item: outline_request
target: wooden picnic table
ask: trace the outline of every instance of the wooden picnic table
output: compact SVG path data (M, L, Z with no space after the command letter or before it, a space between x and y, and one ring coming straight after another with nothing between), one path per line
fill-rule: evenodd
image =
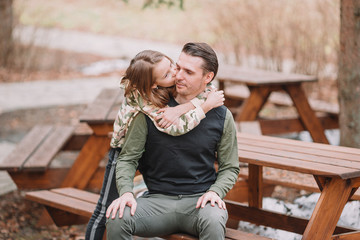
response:
M323 240L330 239L334 233L343 233L347 232L348 239L360 239L360 232L350 232L354 230L338 227L336 226L345 205L360 185L360 149L350 148L310 142L305 142L294 140L265 136L260 136L243 133L238 133L239 161L249 164L249 173L248 182L249 186L248 195L248 207L229 201L227 203L227 207L229 212L229 216L235 215L238 220L249 221L258 224L303 234L303 240L321 239ZM262 194L263 176L262 171L263 167L269 167L307 174L313 175L321 192L320 197L309 221L291 216L287 216L268 211L262 209Z
M110 139L109 135L113 130L113 124L123 98L124 91L118 89L103 89L93 102L89 104L87 108L80 117L80 122L88 124L93 131L93 134L88 139L82 148L78 156L61 185L61 187L72 187L80 189L86 188L89 184L99 186L101 186L104 172L99 170L99 165L102 159L104 159L110 148ZM96 183L91 184L91 181L99 181Z
M225 90L225 83L240 84L244 84L250 89L250 95L241 106L236 111L235 121L251 121L256 120L262 108L267 101L271 93L275 91L286 91L289 95L294 105L298 112L301 123L306 131L307 129L315 142L325 143L329 143L325 135L323 126L310 105L302 87L302 83L318 81L316 77L299 74L289 74L260 70L249 70L234 66L224 65L219 70L217 77L219 84L219 89Z

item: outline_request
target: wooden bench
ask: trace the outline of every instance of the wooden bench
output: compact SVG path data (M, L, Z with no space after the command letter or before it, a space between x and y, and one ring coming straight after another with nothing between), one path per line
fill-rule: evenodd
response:
M16 146L14 150L0 163L0 170L6 170L10 175L19 189L43 189L56 187L60 186L61 182L69 168L49 168L57 153L62 150L79 150L90 135L89 129L87 129L83 126L73 127L75 126L58 125L35 125L29 132Z
M58 226L65 226L79 224L86 224L91 216L94 210L99 197L99 195L82 190L71 188L58 188L58 189L34 191L26 193L26 199L37 202L44 205L54 222ZM240 239L255 240L266 240L271 239L250 233L243 232L235 229L227 228L225 239L232 240ZM199 239L189 235L180 233L164 236L162 236L163 239L174 240L182 239L187 240L194 240Z
M272 168L264 168L263 175L264 186L263 186L267 196L271 196L271 188L273 191L275 186L281 186L300 190L304 190L310 192L320 192L317 184L313 176L309 175L301 174L302 181L297 181L293 179L295 175L300 175L299 173L283 170ZM259 121L246 121L244 122L236 122L236 127L239 132L252 134L255 135L262 135L261 127ZM248 169L246 164L242 164L239 175L241 179L238 181L247 181L248 177ZM353 200L360 200L360 189L350 198ZM237 201L242 202L247 202L242 199L237 199ZM299 176L294 179L300 179L300 176ZM242 190L246 189L242 185ZM281 178L278 177L281 176Z
M270 119L258 118L258 121L263 134L268 135L280 134L294 132L298 132L306 130L301 122L298 118L291 118L287 118L275 119ZM339 128L338 121L339 108L338 104L334 104L330 103L320 100L312 99L308 99L309 103L311 107L316 113L316 115L324 129L335 129ZM250 92L246 86L237 84L238 85L230 85L225 88L225 104L231 111L235 118L239 108L245 99L249 98ZM272 92L268 99L268 102L280 106L290 107L294 106L290 98L286 93L278 92Z
M233 104L239 104L250 96L250 93L248 89L245 85L231 85L225 88L225 97L229 104L233 101ZM314 111L328 114L333 115L339 115L339 105L337 104L326 102L322 100L315 99L309 98L310 105ZM287 106L289 107L294 105L290 98L286 93L278 92L273 92L269 97L269 102L281 106Z

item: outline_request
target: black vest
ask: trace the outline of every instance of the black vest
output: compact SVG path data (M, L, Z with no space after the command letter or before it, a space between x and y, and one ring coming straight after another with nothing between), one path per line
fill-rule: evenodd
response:
M226 108L222 106L211 110L206 114L206 118L202 120L200 124L188 133L180 136L171 136L157 130L153 122L147 116L146 118L148 129L148 133L145 147L145 151L139 163L139 169L143 176L150 193L160 193L170 195L193 194L207 191L216 179L216 173L214 167L214 163L216 159L216 152L217 146L220 141L223 131L226 112ZM169 101L169 106L174 106L178 105L173 98Z

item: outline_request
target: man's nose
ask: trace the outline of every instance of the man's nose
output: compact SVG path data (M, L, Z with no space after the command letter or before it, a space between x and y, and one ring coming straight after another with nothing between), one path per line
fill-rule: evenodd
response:
M176 79L182 79L182 77L183 75L181 70L177 70L176 73Z

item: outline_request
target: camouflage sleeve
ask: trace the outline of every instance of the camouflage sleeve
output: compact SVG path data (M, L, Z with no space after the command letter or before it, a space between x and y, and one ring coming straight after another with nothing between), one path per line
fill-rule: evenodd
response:
M129 104L129 100L128 98L124 98L124 100L121 105L114 122L113 129L112 140L111 138L110 146L114 148L123 146L124 141L126 132L132 122L132 121L138 113L139 111L131 105Z
M134 93L132 100L135 100L131 103L137 103L132 106L145 114L150 117L150 118L154 123L157 129L162 132L166 133L173 136L179 136L184 134L190 131L196 127L205 116L204 112L200 106L206 100L207 96L211 90L215 89L214 85L210 83L203 92L193 99L192 102L196 108L180 116L179 121L166 128L159 127L156 121L156 117L161 115L157 113L159 109L155 106L149 102L144 101L138 93Z
M136 90L132 92L129 96L125 97L123 102L114 121L112 138L110 144L112 148L120 147L123 145L126 132L136 115L140 112L142 112L148 116L154 123L157 129L162 132L166 133L173 136L177 136L182 135L190 131L196 127L205 116L204 112L200 106L206 99L208 94L211 90L215 88L212 84L208 84L204 92L203 92L193 99L192 102L195 107L196 108L180 116L178 123L172 125L167 128L162 128L158 126L156 121L156 117L160 115L156 112L160 109L155 106L150 102L144 100Z

